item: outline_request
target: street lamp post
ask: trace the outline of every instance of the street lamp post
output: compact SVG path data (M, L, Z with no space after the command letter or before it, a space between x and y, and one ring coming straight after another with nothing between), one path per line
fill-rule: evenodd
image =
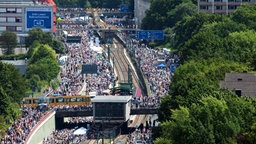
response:
M108 43L108 60L110 63L110 47Z

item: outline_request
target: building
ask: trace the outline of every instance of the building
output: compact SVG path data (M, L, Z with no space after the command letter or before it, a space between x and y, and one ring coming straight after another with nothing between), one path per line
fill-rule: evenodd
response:
M0 0L0 34L4 31L8 30L16 33L18 38L18 43L23 43L24 41L24 37L28 36L27 32L31 29L36 27L40 27L43 31L48 32L55 32L56 30L56 24L55 26L56 18L56 4L52 1L54 0L10 0Z
M96 96L92 99L93 107L93 112L94 122L99 123L100 123L103 121L106 123L119 123L128 122L128 121L130 118L131 104L131 100L132 96Z
M149 9L151 4L150 1L151 0L134 0L134 12L135 20L136 28L141 28L142 20L146 15L145 11Z
M226 72L224 81L221 81L220 83L220 87L223 88L227 89L234 92L235 93L239 96L247 96L256 97L256 73L227 73Z
M200 12L213 13L224 14L228 15L229 13L233 13L239 6L246 3L251 4L256 4L256 0L198 0L198 11Z

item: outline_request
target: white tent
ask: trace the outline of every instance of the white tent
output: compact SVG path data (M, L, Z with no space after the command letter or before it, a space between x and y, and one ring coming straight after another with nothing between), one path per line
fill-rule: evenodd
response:
M67 61L68 56L63 56L59 58L59 61Z
M78 129L73 132L74 135L82 135L86 134L87 130L86 128L82 127Z
M97 51L96 52L101 54L103 50L103 48L101 47L92 46L90 47L93 51Z
M68 57L69 56L63 56L59 58L59 63L62 65L67 61Z

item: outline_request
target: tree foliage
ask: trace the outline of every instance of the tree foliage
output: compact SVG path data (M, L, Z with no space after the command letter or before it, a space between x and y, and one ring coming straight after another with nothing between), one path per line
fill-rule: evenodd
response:
M26 47L29 47L28 56L29 59L31 57L35 47L39 45L37 44L47 44L51 47L58 53L62 53L64 52L64 48L62 43L59 41L53 38L50 32L43 32L42 29L38 28L35 28L28 31L29 35L25 40Z
M232 18L235 22L239 23L244 24L250 29L255 29L256 27L256 9L255 5L248 4L244 4L242 5L238 8L236 10L232 16Z
M255 69L256 68L254 62L255 62L256 54L256 44L255 46L256 37L255 32L251 30L239 31L232 32L228 33L228 36L224 37L225 38L219 36L217 31L215 35L213 30L204 28L199 33L195 34L192 38L187 41L182 49L183 59L188 61L192 59L197 59L197 60L201 59L205 59L212 58L216 57L243 63L248 65L254 68Z
M2 32L0 40L3 50L4 49L3 53L7 55L13 54L14 52L14 48L16 48L17 44L17 38L16 34L10 31L5 31L3 32Z
M181 20L177 22L173 28L173 32L175 36L174 39L174 44L175 48L179 50L182 48L186 41L190 39L199 32L200 32L201 29L205 24L209 24L215 22L222 21L228 18L224 17L221 16L203 13L199 13L194 15L186 17Z
M27 36L25 40L26 47L28 47L33 44L33 42L36 40L40 42L38 43L45 44L51 44L52 42L52 37L50 33L48 32L46 32L46 33L41 30L43 29L38 28L34 28L30 30L29 30L28 34L29 34L28 38Z
M33 49L35 50L30 60L29 61L30 64L29 65L26 72L26 77L30 79L31 77L32 79L34 75L38 75L40 79L40 80L44 80L48 82L50 82L50 80L56 77L59 72L59 67L58 63L56 59L56 54L54 50L50 47L47 45L40 44L37 48Z
M182 60L178 69L175 70L175 74L170 85L170 90L169 95L161 99L158 117L161 123L160 128L161 129L160 136L155 141L155 143L247 143L255 143L255 137L256 133L255 128L255 100L245 97L241 98L236 96L231 91L221 89L219 85L220 80L224 79L225 73L232 72L236 72L251 71L256 69L255 36L255 5L244 5L238 8L233 15L228 16L222 15L199 13L194 13L192 6L197 1L192 1L153 0L150 9L146 12L147 16L143 20L142 29L165 29L169 36L164 45L168 45L173 47L174 51L178 51Z
M254 124L250 121L246 121L248 112L251 116L251 114L255 114L255 109L252 104L252 100L248 101L244 99L239 98L226 91L219 93L214 96L209 95L200 99L198 104L193 104L189 107L181 107L178 109L172 111L172 115L171 120L163 122L160 126L162 130L162 136L157 140L165 139L171 141L175 144L182 143L186 144L195 143L213 143L211 144L220 143L235 143L236 140L234 138L249 127ZM248 109L244 109L244 105L250 106ZM233 109L234 105L239 107L237 109ZM241 104L243 106L237 106ZM246 125L243 124L247 122Z
M196 14L197 12L197 7L196 5L191 2L193 1L186 1L176 6L175 7L175 8L168 11L167 14L167 19L168 27L171 27L175 26L176 23L180 21L184 18L188 16L192 16Z
M41 44L40 46L39 44L39 48L38 46L35 52L34 52L32 56L29 60L30 63L33 64L40 60L44 58L55 60L56 58L56 54L55 52L50 46Z
M25 81L23 77L19 74L18 69L16 69L13 65L7 64L3 64L5 63L0 62L0 85L4 90L6 94L10 97L12 102L17 102L18 104L25 95L26 88L25 85Z
M1 85L0 87L0 117L3 116L5 116L1 118L5 121L0 124L6 125L5 124L7 120L10 123L14 121L14 120L20 116L20 112L18 103L12 100L14 99L8 95L7 94L2 87ZM5 126L2 128L7 127ZM0 121L2 121L1 119ZM1 127L0 129L1 131Z
M197 61L191 61L186 63L182 65L175 71L175 75L172 80L170 87L170 96L165 97L161 101L161 105L160 105L158 117L161 122L168 120L170 120L171 113L170 109L175 109L181 106L189 106L193 103L197 103L204 95L213 93L219 89L219 81L224 79L225 73L232 72L237 72L250 71L250 68L238 63L231 61L222 59L218 59L214 58L214 59L203 60Z
M146 15L144 19L142 21L142 29L146 29L159 30L166 28L174 24L174 23L172 20L174 20L173 16L174 17L176 16L175 11L179 11L177 9L174 9L175 7L183 2L181 1L183 0L152 0L151 3L150 9L146 11ZM172 18L172 19L171 20L172 23L169 23L170 21L167 20L170 18ZM173 8L173 12L175 13L170 12ZM153 26L152 24L153 22ZM169 16L168 14L169 13Z

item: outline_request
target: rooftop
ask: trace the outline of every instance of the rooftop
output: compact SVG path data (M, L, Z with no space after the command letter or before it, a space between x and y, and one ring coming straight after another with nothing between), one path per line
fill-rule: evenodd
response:
M226 73L225 76L225 80L221 81L220 83L220 87L228 89L232 91L237 90L241 90L243 96L249 96L256 97L256 73Z
M19 6L26 5L24 6L29 5L27 6L36 5L38 6L43 5L49 5L49 4L45 2L43 3L37 1L39 0L10 0L12 1L8 0L0 0L0 7L3 7L9 5L7 6L16 5L16 6L19 5Z
M132 96L95 96L92 100L93 103L101 102L105 102L118 103L126 103L131 100Z

